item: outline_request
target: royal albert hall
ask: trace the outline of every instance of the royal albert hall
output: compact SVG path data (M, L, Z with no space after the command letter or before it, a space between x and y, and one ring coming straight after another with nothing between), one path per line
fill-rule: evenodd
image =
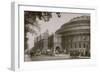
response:
M76 17L72 19L68 22L62 25L60 29L56 32L57 34L61 35L61 44L62 48L69 52L70 53L75 51L79 52L79 55L84 56L90 56L90 16L79 16L81 17Z

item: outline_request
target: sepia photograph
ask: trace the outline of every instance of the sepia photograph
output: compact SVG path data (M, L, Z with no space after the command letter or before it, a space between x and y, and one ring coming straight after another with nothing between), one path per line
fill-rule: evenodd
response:
M41 61L58 60L65 60L82 59L89 59L91 58L90 39L91 39L90 36L91 35L90 30L91 15L88 13L80 13L62 12L54 12L36 11L29 11L25 10L24 13L24 62L37 61Z

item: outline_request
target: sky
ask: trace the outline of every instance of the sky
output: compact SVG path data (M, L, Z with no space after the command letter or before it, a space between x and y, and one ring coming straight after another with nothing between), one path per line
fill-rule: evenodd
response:
M37 36L39 35L42 33L44 33L47 29L49 33L49 34L54 33L55 33L55 31L59 29L62 25L68 22L72 19L79 16L88 15L88 14L72 13L61 13L61 17L59 19L55 13L52 13L52 18L47 22L41 21L43 20L38 20L39 25L40 27L40 31ZM29 37L28 44L29 45L28 49L32 49L30 48L34 47L34 39L36 36L35 34L28 33L27 36Z

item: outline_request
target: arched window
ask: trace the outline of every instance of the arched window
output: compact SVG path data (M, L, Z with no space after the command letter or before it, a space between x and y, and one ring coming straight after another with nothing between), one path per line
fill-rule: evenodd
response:
M76 46L76 42L75 44L75 48L78 48Z
M85 43L83 43L84 49L85 47Z
M81 42L79 42L79 48L81 48Z

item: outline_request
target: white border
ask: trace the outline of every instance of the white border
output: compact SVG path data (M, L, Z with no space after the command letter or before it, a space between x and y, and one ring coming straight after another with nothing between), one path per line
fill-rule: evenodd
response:
M61 7L57 6L50 6L36 5L32 5L32 3L26 3L28 4L23 3L19 3L15 2L17 3L12 3L12 11L13 15L12 20L12 26L13 24L12 28L13 32L12 31L13 37L12 46L13 44L12 51L12 60L11 69L16 70L16 71L19 70L30 70L35 69L33 70L37 69L35 70L39 69L37 70L42 69L46 69L50 68L52 69L58 67L56 68L67 67L73 67L92 66L96 65L96 50L95 46L96 48L95 43L96 41L94 36L95 34L95 28L96 30L95 23L96 25L95 18L96 20L95 15L96 17L95 12L96 11L95 8L86 8L88 7L83 8L81 5L80 8L76 6L72 5L72 6ZM37 61L33 62L24 62L24 10L37 11L43 11L58 12L66 12L81 13L90 13L91 15L91 37L92 35L91 40L91 59L87 59L73 60L66 60L50 61L43 61L35 62Z

